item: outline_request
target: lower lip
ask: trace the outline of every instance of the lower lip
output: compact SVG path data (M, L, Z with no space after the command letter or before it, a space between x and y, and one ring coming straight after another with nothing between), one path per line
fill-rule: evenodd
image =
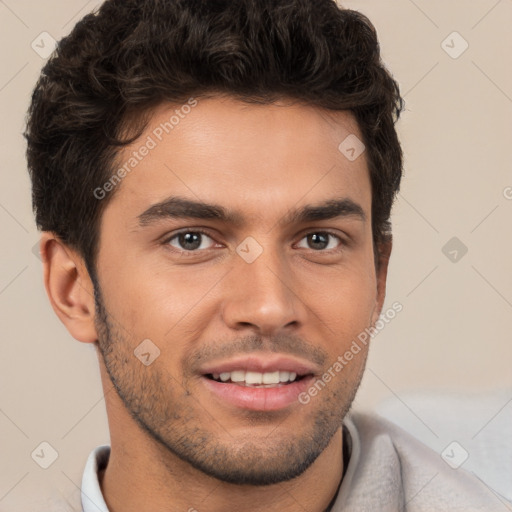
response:
M254 387L243 386L231 383L222 383L203 376L202 380L208 389L223 401L241 409L260 411L273 411L282 409L294 403L299 403L298 399L298 395L306 390L313 379L313 376L307 376L298 381L272 388Z

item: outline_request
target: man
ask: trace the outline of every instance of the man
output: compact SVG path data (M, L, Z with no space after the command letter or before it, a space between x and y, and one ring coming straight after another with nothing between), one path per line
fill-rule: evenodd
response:
M452 470L434 453L383 419L349 412L363 373L369 346L367 332L375 328L383 310L391 245L390 210L402 176L402 154L394 126L403 106L398 87L381 62L374 28L362 14L338 7L332 0L107 0L96 14L87 15L59 45L56 54L49 60L34 91L26 133L36 221L40 230L45 286L55 312L75 339L97 346L112 443L93 450L84 470L81 507L85 511L303 511L492 510L496 502L471 475Z

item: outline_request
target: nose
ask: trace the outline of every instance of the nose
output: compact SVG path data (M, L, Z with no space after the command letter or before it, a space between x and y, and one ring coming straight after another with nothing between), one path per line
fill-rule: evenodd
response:
M284 256L280 256L277 250L272 250L265 248L261 255L252 263L248 263L235 254L234 268L227 275L223 282L223 292L224 298L222 312L224 323L230 328L236 330L251 328L263 336L271 336L279 333L284 329L296 328L303 324L306 313L306 307L299 296L292 272L285 260Z

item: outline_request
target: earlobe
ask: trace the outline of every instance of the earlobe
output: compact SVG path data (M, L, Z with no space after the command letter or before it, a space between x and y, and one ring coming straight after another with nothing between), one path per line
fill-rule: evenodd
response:
M388 267L392 248L392 238L390 234L387 239L379 246L379 263L376 276L377 286L377 290L375 306L372 318L372 325L374 325L377 321L382 311L386 294L386 287Z
M94 287L82 258L73 250L59 239L55 234L48 232L43 232L40 244L40 249L43 262L44 283L52 308L74 338L85 343L93 343L98 339L94 323L95 306L94 297Z

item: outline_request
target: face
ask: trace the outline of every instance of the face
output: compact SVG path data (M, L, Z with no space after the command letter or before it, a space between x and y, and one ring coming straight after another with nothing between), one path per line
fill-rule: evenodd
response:
M349 348L354 339L377 319L384 298L378 294L371 229L371 188L365 153L351 161L337 147L350 134L362 139L355 120L348 112L327 113L315 107L296 104L250 105L228 98L198 99L192 108L160 106L142 137L119 154L118 163L129 169L105 210L101 221L97 273L98 281L95 324L104 365L126 409L145 434L161 445L162 453L176 456L204 472L226 482L262 485L288 480L302 473L321 454L339 428L359 385L367 355L365 347L329 380L309 401L299 400ZM167 124L177 109L181 114Z

